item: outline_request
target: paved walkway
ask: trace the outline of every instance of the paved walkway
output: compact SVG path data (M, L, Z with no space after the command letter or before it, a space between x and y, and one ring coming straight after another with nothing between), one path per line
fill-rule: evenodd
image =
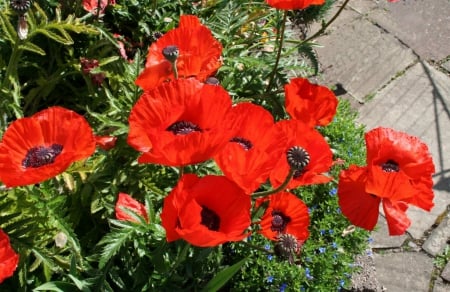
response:
M437 292L450 291L450 263L443 269L436 266L444 250L450 248L450 182L450 0L402 0L396 3L389 3L385 0L352 0L342 14L330 28L329 33L316 41L324 47L317 50L322 66L322 75L318 81L329 86L341 85L346 93L341 96L350 100L359 113L359 122L365 125L368 130L378 126L390 127L419 137L428 144L436 166L436 173L434 177L435 206L429 213L420 209L412 207L407 211L413 223L405 236L389 236L384 218L380 216L378 227L373 233L373 255L371 259L375 263L376 279L379 284L377 291L402 292L409 291L424 291ZM373 291L363 287L356 287L356 291Z

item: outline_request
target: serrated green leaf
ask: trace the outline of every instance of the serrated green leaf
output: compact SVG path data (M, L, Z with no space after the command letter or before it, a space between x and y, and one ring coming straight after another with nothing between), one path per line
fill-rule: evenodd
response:
M49 282L39 286L39 287L34 288L33 291L49 291L62 292L79 291L75 285L73 284L60 281L56 281L52 282Z
M7 39L12 43L14 44L16 39L16 34L17 36L16 30L9 20L9 17L1 11L0 12L0 25L2 29L3 35L3 37Z
M215 277L209 281L202 291L207 292L205 291L212 292L217 291L232 278L232 276L238 272L247 259L248 258L245 258L235 264L224 269L218 273L217 273Z
M105 236L100 240L99 245L103 247L99 262L99 269L103 268L106 264L121 248L126 242L130 240L131 237L134 233L134 229L131 225L120 224L125 228L113 228L111 232ZM112 220L112 223L118 220Z
M24 43L19 45L19 49L20 49L36 53L45 57L46 53L43 49L36 45L30 42L26 42Z
M71 39L66 39L65 37L50 30L48 30L44 28L39 28L35 30L34 33L40 33L62 44L67 45L71 45L73 44L73 40Z
M114 62L120 58L119 56L111 56L113 57L104 58L99 61L99 65L100 67L110 63L113 62Z

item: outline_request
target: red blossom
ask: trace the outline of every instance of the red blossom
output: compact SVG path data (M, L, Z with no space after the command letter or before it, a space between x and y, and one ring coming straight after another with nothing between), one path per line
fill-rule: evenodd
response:
M163 56L162 50L170 46L174 46L178 49L179 53L176 63L178 76L183 78L194 77L201 81L205 81L207 77L212 76L222 64L220 59L222 51L222 46L218 40L213 37L211 32L206 26L202 25L197 17L192 15L181 15L178 27L166 33L150 46L144 70L137 78L136 84L145 90L152 89L165 81L174 79L174 74L172 70L172 64Z
M148 215L145 206L127 194L125 193L119 193L117 201L115 207L116 218L119 220L123 220L127 221L138 222L138 220L131 215L126 212L125 210L131 211L144 218L149 223Z
M266 0L267 4L272 7L279 9L288 10L293 10L304 9L312 5L321 5L325 3L325 0Z
M248 236L245 230L250 226L251 220L250 216L251 200L250 196L246 195L237 185L223 176L218 176L208 175L200 178L193 174L185 174L172 191L165 199L161 216L162 224L166 231L167 241L170 242L181 238L196 246L205 247L211 247L231 241L239 241Z
M70 110L60 107L51 107L37 113L30 117L22 118L13 122L6 130L0 143L0 179L6 186L13 187L39 183L55 176L66 170L73 162L88 158L95 150L95 142L91 127L84 117Z
M19 261L19 256L15 252L11 246L8 235L4 231L0 229L0 284L7 278L11 277L16 269Z
M336 113L338 102L337 98L331 90L326 87L310 83L308 79L302 78L294 78L285 87L285 97L286 111L288 112L292 119L300 120L312 127L319 126L326 126L331 122Z

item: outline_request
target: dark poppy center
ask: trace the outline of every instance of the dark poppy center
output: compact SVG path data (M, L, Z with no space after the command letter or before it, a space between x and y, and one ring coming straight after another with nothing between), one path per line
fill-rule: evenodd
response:
M168 61L173 62L178 58L179 54L179 50L177 46L173 45L166 46L168 47L163 48L162 53L163 55Z
M200 127L193 123L188 121L178 121L169 126L166 130L171 132L176 135L185 135L189 134L193 132L202 132L202 130Z
M248 140L242 137L232 137L234 138L230 139L230 142L238 143L243 149L247 151L251 149L253 146L250 140Z
M217 214L217 213L210 209L204 206L202 206L201 217L201 224L205 226L210 230L214 231L218 231L220 227L220 218Z
M29 149L25 157L22 162L22 166L26 168L36 168L53 163L57 156L62 152L63 148L62 144L53 144L49 147L43 146L39 146Z
M272 231L276 231L280 233L282 233L285 229L287 225L291 220L291 218L285 215L280 211L276 210L273 210L271 214L272 216L272 224L271 229Z
M302 170L309 164L310 160L310 156L308 152L303 148L299 146L293 146L287 150L286 155L287 161L289 165L292 169L300 171Z
M388 160L388 161L382 164L381 167L385 172L398 172L399 170L399 164L392 160Z

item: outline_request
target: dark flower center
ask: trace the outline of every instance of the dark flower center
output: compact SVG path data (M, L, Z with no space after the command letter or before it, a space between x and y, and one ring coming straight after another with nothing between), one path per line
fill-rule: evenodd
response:
M303 175L305 172L305 170L295 170L293 175L293 179L296 179Z
M22 162L22 166L26 168L36 168L53 163L57 156L62 152L63 148L62 144L53 144L49 147L43 146L39 146L29 149L25 157Z
M280 211L276 210L273 210L271 214L272 216L272 224L271 229L272 231L276 231L280 233L282 233L285 229L287 225L291 220L291 218L285 215Z
M392 160L388 160L388 161L382 164L381 167L385 172L398 172L399 170L399 164Z
M205 226L210 230L214 231L218 231L220 227L220 217L215 212L208 208L204 206L202 206L201 217L201 224Z
M180 122L176 122L169 126L169 127L165 130L173 132L173 134L178 135L185 135L189 134L193 132L202 132L202 129L198 126L191 122L187 121L178 121Z
M179 50L177 46L173 45L166 46L168 47L163 48L162 53L165 58L170 62L175 62L179 55Z
M287 161L290 167L295 170L300 171L302 170L309 164L310 160L310 156L308 152L303 148L299 146L293 146L287 150L286 157L287 157Z
M247 151L251 149L253 147L252 142L244 138L240 137L232 137L234 138L230 139L230 142L234 142L239 144L243 149Z
M31 0L11 0L10 3L11 8L15 10L16 12L20 13L24 13L30 8L31 4Z

